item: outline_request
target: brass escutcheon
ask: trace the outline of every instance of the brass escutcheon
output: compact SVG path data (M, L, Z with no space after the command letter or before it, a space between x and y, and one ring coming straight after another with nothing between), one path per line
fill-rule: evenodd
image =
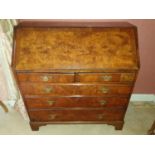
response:
M135 73L122 73L121 75L121 79L120 80L124 82L130 82L134 81L135 75Z

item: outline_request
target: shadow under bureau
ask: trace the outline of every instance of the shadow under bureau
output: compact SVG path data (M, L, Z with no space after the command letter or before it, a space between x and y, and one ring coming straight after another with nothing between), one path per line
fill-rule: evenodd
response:
M14 47L12 61L12 67L28 113L32 130L38 130L40 126L55 123L104 123L115 126L115 129L119 130L123 127L125 115L137 75L139 68L139 62L137 36L137 31L136 27L128 23L111 23L84 21L79 22L75 21L45 22L24 22L15 27L14 32Z

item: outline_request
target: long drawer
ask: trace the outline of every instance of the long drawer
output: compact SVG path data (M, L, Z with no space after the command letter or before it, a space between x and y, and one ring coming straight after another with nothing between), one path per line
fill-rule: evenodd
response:
M65 110L41 110L29 111L29 113L31 121L36 121L40 122L45 121L115 121L123 119L124 114L124 110L120 109L114 109L106 108L108 109L94 110L69 110L71 109Z
M60 84L42 83L20 83L20 87L24 95L35 95L54 96L69 96L76 95L91 96L95 96L114 95L127 95L131 92L132 88L133 87L129 85L109 84L83 84L79 83L73 84Z
M96 107L100 108L105 107L111 107L115 106L116 107L127 106L128 100L128 98L126 97L32 97L28 98L25 98L25 102L26 102L28 108L31 109L36 109L53 108L59 108L63 107L64 108L71 107L75 108L79 107L84 108L92 108Z

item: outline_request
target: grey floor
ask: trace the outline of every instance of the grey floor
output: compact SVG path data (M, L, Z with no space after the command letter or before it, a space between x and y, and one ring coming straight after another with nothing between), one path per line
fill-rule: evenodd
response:
M114 130L114 127L109 125L101 124L87 124L73 125L75 124L69 125L49 125L40 127L40 131L31 131L30 127L28 122L24 120L20 114L14 110L9 111L9 113L4 113L0 106L0 134L3 135L32 135L32 134L36 135L40 134L41 135L48 135L46 134L55 135L145 135L155 119L155 104L150 102L148 104L147 102L141 103L135 102L131 102L128 109L126 114L124 127L122 131L120 131Z

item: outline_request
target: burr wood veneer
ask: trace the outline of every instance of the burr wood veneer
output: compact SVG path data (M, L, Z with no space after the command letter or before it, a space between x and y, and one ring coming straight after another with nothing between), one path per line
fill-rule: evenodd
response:
M12 67L27 110L30 118L30 123L32 130L38 130L40 126L55 123L104 123L114 125L116 129L122 129L125 115L137 75L139 68L139 63L137 35L137 31L136 27L128 23L108 23L85 21L79 22L75 21L73 22L32 22L20 23L14 30L14 48L12 60Z

